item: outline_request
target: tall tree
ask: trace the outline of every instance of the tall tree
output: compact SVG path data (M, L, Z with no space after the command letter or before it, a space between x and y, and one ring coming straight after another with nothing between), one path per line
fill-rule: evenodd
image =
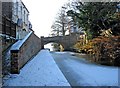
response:
M64 36L67 29L68 24L69 20L69 19L66 14L66 7L63 6L57 16L55 20L55 21L51 27L53 29L60 32L61 35L61 32L63 36Z
M110 26L110 21L113 20L116 9L116 7L117 3L115 2L80 2L78 1L79 4L76 4L75 7L77 10L70 10L67 12L68 16L71 16L76 24L76 21L78 26L83 28L86 32L89 35L87 36L91 36L94 37L99 35L102 29L103 30L108 30L106 29L110 28L111 24Z

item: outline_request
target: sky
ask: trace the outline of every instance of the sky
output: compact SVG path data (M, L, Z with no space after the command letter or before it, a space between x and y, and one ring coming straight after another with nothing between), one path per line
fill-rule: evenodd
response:
M31 21L33 28L33 29L35 33L38 37L43 36L48 36L50 33L52 29L51 30L51 26L54 20L55 20L55 16L56 16L58 12L61 7L62 6L67 2L69 1L67 0L22 0L24 4L25 4L29 11L30 12L29 19Z

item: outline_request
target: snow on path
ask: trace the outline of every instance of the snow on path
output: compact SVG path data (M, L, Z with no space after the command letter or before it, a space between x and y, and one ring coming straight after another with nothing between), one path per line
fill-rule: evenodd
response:
M81 84L81 86L119 86L120 88L120 82L119 84L120 76L119 78L120 68L118 67L112 67L99 65L93 64L88 63L88 62L85 63L81 62L77 62L79 61L69 59L69 63L66 59L65 62L66 66L68 66L73 71L77 74L80 75L80 79L83 79L81 80L80 80L77 82Z
M32 60L21 69L20 74L14 74L16 75L11 74L10 78L7 80L6 81L4 84L4 86L70 86L70 85L58 67L52 57L48 50L41 50Z

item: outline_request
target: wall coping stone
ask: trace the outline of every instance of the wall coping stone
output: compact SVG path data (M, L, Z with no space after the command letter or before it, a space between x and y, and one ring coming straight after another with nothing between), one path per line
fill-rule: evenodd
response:
M20 40L19 39L16 43L12 45L11 50L20 50L20 49L25 42L30 36L33 32L32 30L27 36L26 34L26 37L24 39Z

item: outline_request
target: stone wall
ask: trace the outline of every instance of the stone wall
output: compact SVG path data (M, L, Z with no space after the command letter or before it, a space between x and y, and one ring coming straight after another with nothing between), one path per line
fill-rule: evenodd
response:
M2 15L4 15L8 17L10 19L12 19L12 4L14 3L10 2L2 2L2 7L5 7L3 8L2 9Z
M41 50L41 39L38 37L32 32L30 35L20 47L19 49L14 49L14 47L12 51L11 49L11 73L15 74L13 73L19 73L20 69L21 68L34 56ZM17 43L19 46L20 43L18 40L19 43Z
M80 34L73 34L69 35L61 36L47 37L41 37L42 43L41 43L43 47L46 43L47 44L52 42L60 44L63 46L64 50L71 50L72 49L74 44L78 41L80 40Z

